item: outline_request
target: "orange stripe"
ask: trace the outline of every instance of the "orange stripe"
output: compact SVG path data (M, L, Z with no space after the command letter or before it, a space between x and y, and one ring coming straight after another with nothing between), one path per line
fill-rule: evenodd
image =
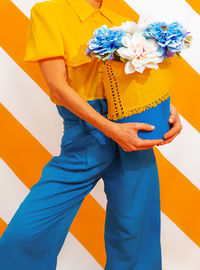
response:
M200 192L198 188L194 185L181 173L161 154L159 150L154 147L158 168L160 183L161 209L184 233L200 247L200 235L199 231L200 225L200 217L199 213L200 199Z
M200 225L198 213L199 207L199 190L188 180L156 150L157 151L158 165L160 175L161 191L161 208L163 212L173 220L175 224L181 228L195 243L199 245L199 234L198 229ZM21 124L2 106L0 108L0 114L4 120L5 125L1 137L1 155L3 159L14 172L23 182L29 188L38 181L43 167L52 156L37 142L31 134L27 132ZM103 267L105 260L105 254L103 236L103 231L105 216L104 209L100 206L98 204L94 198L89 194L77 215L70 229L74 235L86 248ZM32 167L27 164L33 164Z
M197 232L195 224L199 224L198 209L199 202L197 192L193 185L169 163L162 158L157 153L159 166L159 172L161 176L161 188L162 198L161 205L163 212L171 218L187 234L195 243L199 244L199 236ZM7 131L2 138L1 142L5 143L5 149L0 148L4 154L3 158L16 174L30 188L38 180L43 166L52 156L25 130L22 132L23 127L3 108L1 111L5 121L1 121L6 125L4 130ZM16 62L22 68L45 90L47 86L46 85L37 64L22 63L25 44L25 33L27 29L28 20L14 5L11 1L2 0L0 4L0 8L3 12L3 16L0 16L1 25L0 34L0 41L3 48ZM72 226L74 235L81 238L81 242L102 266L105 261L104 244L102 237L102 227L105 221L101 218L106 214L99 210L99 206L89 194L86 199L87 205L83 204L74 221ZM179 97L175 98L174 103L179 111L192 125L198 129L199 125L197 109L198 107L197 98L191 99L191 96L198 97L197 92L199 80L197 74L185 61L173 58L175 62L174 68L178 75L175 89L174 93ZM93 219L96 222L90 226L91 220L84 217L92 215L87 209L93 209ZM37 156L33 156L34 151L29 151L29 157L27 151L33 148L33 144L37 146L36 150ZM23 170L27 164L27 160L31 160L30 164L35 168L26 168L30 170ZM83 223L87 231L80 233ZM191 214L186 206L192 201L190 208ZM19 28L22 34L20 37L16 33ZM187 217L188 213L190 218L193 218L193 225ZM16 141L21 145L18 149L16 145ZM43 164L38 160L38 156L43 158L39 159L45 163ZM190 88L190 96L186 92ZM178 70L180 65L183 73ZM188 76L182 76L180 77L180 73ZM184 198L190 198L189 202ZM97 232L101 232L100 238ZM133 14L131 9L130 17ZM166 170L168 176L166 180ZM6 146L9 147L6 152ZM22 135L21 139L18 134ZM12 22L9 18L13 18ZM173 182L169 181L169 177ZM22 165L23 160L24 168ZM163 189L163 183L165 184Z
M6 27L1 27L0 32L1 33L0 38L1 45L2 47L20 67L24 69L41 88L47 93L49 92L48 88L41 73L37 63L24 63L23 60L25 45L25 38L28 25L28 20L24 14L10 1L4 0L0 5L2 12L2 16L0 18L1 25L6 25ZM179 112L198 130L200 130L200 125L198 117L199 112L198 99L194 97L198 97L198 90L200 85L200 81L198 73L191 68L184 59L180 59L175 56L172 61L173 62L174 82L172 101L176 106ZM126 15L135 20L136 15L131 9ZM21 29L21 35L19 39L19 37L17 29ZM13 17L13 20L8 19ZM15 23L13 26L13 21Z
M32 185L39 181L42 170L45 164L53 157L10 113L6 108L0 105L0 110L1 122L4 127L1 132L0 149L0 153L1 157L23 183L30 189ZM103 265L105 262L104 239L99 236L103 234L102 229L104 225L104 221L102 218L104 215L104 210L89 193L87 198L79 211L78 215L76 216L70 229L74 235L81 243L94 257L97 261ZM84 228L86 229L83 234L81 233ZM92 223L92 219L97 222Z
M114 11L120 15L125 17L129 17L135 22L137 22L139 18L139 14L135 13L137 12L131 8L125 1L121 0L104 0L104 6Z
M25 40L28 24L28 20L20 10L9 0L0 1L0 8L2 11L3 16L0 16L0 22L4 27L0 27L0 42L2 47L21 68L48 94L49 90L47 85L41 73L37 63L24 63L23 58L25 51ZM178 56L172 57L172 62L174 82L172 90L172 102L176 107L181 115L195 128L200 132L199 109L199 100L197 97L199 96L200 80L198 73L183 59L179 59ZM120 0L118 5L113 5L113 9L117 11L119 5L120 5L120 14L126 16L135 21L137 14L122 0ZM106 5L109 6L113 3L108 1L107 0ZM19 28L21 32L19 37Z
M0 105L0 113L2 121L4 127L1 132L1 136L0 147L1 155L6 163L15 173L20 179L26 179L25 182L26 186L30 189L33 184L39 179L43 166L50 160L51 156L46 149L41 146L37 140L33 138L27 130L2 106L4 105Z
M195 11L199 14L200 14L200 5L199 0L187 0L187 2L194 10Z
M175 105L179 113L195 128L200 132L200 124L199 117L200 113L199 106L199 102L200 76L183 58L179 59L180 57L176 56L172 58L173 83L171 103Z
M0 237L1 237L3 233L7 226L7 224L4 220L0 218Z
M77 214L75 219L71 227L71 231L82 244L90 253L103 268L106 262L106 256L104 242L104 233L105 215L105 211L89 193L85 198L81 207ZM90 231L91 227L92 229L91 233Z
M28 28L28 24L29 20L11 1L7 0L2 0L0 3L0 12L1 10L0 19L0 45L13 60L28 74L29 74L32 79L49 95L49 90L40 70L38 63L25 63L23 60L25 52L26 36Z

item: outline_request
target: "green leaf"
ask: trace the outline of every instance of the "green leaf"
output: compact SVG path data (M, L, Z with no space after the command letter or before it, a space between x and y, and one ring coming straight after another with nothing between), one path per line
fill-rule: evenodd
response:
M176 53L180 59L182 58L179 52Z

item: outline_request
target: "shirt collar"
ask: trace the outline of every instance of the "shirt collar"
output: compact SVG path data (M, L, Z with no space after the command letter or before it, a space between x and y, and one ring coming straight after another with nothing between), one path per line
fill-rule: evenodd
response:
M71 5L79 17L82 22L88 18L92 13L96 11L96 9L91 6L87 0L64 0L66 1ZM113 13L111 10L105 7L105 0L102 0L102 2L101 6L98 10L107 18L113 23L112 19Z

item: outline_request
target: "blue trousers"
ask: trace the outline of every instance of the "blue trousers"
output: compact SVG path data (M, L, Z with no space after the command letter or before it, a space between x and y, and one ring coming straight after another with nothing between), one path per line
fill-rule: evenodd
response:
M43 168L39 181L31 187L30 191L18 208L0 239L0 270L56 270L57 257L61 249L72 222L85 197L93 188L101 177L104 182L104 189L107 199L105 227L105 246L107 258L104 270L162 270L160 235L160 203L159 180L156 161L153 148L128 152L123 151L120 146L97 129L71 112L63 106L56 105L59 113L63 119L64 131L61 142L61 150L59 155L53 157ZM107 111L107 103L105 99L97 99L89 102L97 111L106 117ZM156 107L148 110L151 117L155 117L155 110L161 110L168 101L160 104ZM145 114L141 113L140 118Z

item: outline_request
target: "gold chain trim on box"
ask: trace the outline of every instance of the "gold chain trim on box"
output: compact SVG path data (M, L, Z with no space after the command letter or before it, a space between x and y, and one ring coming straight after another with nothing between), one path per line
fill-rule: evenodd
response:
M152 102L147 105L138 107L139 108L132 109L125 112L126 113L115 115L117 114L107 115L107 118L110 120L115 120L122 119L122 118L130 116L134 114L140 113L146 110L147 109L154 107L155 107L163 101L164 101L170 96L170 92L169 92L165 94L156 100Z
M109 77L110 87L111 85L111 90L113 98L113 100L115 111L115 115L112 117L115 117L117 120L119 116L120 117L123 118L125 115L122 102L120 96L119 91L119 87L116 79L114 75L112 67L109 61L106 61L106 67L107 73Z

